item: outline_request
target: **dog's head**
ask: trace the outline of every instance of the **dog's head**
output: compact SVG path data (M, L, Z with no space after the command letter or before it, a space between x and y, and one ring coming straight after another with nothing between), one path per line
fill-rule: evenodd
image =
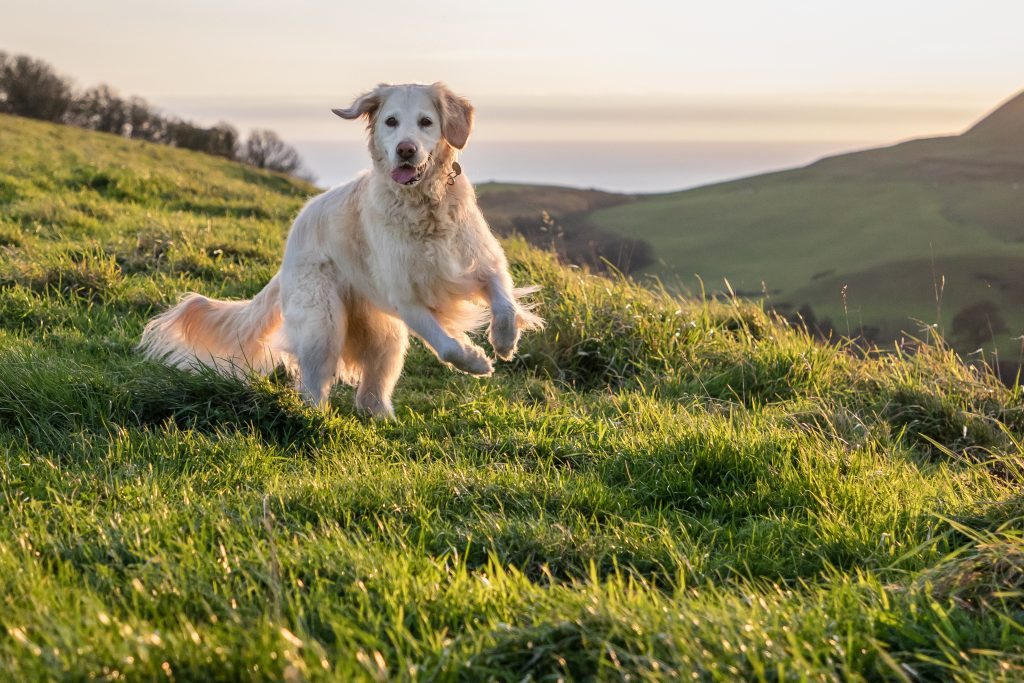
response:
M429 174L438 159L447 159L450 154L440 154L446 145L459 150L465 146L472 128L474 113L472 105L467 100L456 95L440 82L432 85L394 85L382 84L372 91L357 98L349 108L331 110L344 119L367 118L370 137L370 147L375 166L389 174L392 180L402 186L414 186Z

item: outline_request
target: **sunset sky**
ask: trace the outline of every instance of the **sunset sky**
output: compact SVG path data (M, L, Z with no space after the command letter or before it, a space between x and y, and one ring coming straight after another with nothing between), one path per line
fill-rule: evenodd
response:
M320 177L332 183L362 163L355 150L363 131L331 116L328 111L379 82L430 82L441 79L477 103L480 118L473 142L480 147L480 180L493 177L610 186L614 189L662 189L806 161L827 152L892 142L908 137L960 131L986 111L1024 87L1024 3L1000 0L978 3L906 0L731 2L451 2L271 2L185 1L162 3L38 1L6 4L0 29L0 49L40 57L84 86L106 81L124 93L141 95L166 110L205 122L228 120L243 130L270 126L299 147ZM559 166L526 158L502 175L502 147L541 151L563 145L603 159L618 175L574 177L571 166L545 177L544 168ZM661 152L664 170L631 188L623 167L644 168L643 148ZM642 142L619 167L595 145L617 149L630 142ZM714 170L704 176L672 171L677 157L680 169L695 161Z

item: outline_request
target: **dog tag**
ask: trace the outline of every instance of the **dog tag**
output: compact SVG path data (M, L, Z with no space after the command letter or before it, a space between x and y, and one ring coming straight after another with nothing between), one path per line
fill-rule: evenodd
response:
M462 172L461 165L456 161L452 161L452 172L449 173L447 183L450 186L454 185L456 179Z

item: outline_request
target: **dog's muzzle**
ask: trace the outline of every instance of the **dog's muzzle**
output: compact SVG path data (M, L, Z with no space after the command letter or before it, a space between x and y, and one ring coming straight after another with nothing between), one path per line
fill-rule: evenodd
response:
M409 163L403 163L396 167L391 172L391 176L394 181L402 185L410 186L415 184L421 179L426 167L426 161L419 166L415 166Z

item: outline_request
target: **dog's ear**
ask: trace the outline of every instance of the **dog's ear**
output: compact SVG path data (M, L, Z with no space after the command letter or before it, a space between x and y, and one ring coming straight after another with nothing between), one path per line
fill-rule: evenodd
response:
M347 108L336 108L331 111L337 115L345 119L355 119L361 116L365 116L369 121L373 118L382 101L382 91L385 86L382 84L375 89L360 96Z
M439 82L432 85L438 108L441 114L442 135L455 149L461 149L465 146L470 135L474 119L474 108L468 100L453 93L447 86Z

